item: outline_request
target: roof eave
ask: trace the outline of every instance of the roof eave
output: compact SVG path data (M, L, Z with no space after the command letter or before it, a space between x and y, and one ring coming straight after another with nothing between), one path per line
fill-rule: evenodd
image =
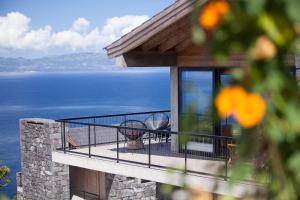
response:
M177 21L191 13L193 8L192 5L193 1L189 0L181 0L176 2L138 27L133 30L119 39L104 48L107 52L107 55L111 58L119 56L130 51L139 46L156 34L165 28L177 22ZM198 0L199 4L203 4L207 0Z

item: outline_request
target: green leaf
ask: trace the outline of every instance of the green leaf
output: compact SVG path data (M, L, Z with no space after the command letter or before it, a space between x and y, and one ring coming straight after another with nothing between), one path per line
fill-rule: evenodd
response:
M258 20L258 24L266 33L273 41L277 44L281 46L285 45L286 42L285 39L280 30L277 26L274 19L271 15L268 15L267 13L263 13L259 16Z
M300 163L300 152L296 152L289 160L288 162L288 166L290 170L294 171L294 174L297 176L295 177L299 182L300 180L300 167L299 169Z
M193 41L193 42L197 44L202 44L204 42L205 38L205 34L202 28L201 28L197 26L198 27L193 27L192 33Z
M263 10L266 3L266 0L250 0L252 1L248 1L246 5L248 7L246 7L248 14L253 16L258 14L259 13L263 11L261 10Z
M288 15L292 20L296 22L300 22L300 1L298 0L285 0L287 1L286 6L286 10Z
M284 137L283 133L282 128L279 123L276 123L277 118L273 117L269 117L269 121L268 132L269 136L274 142L279 143L282 141L283 141Z
M232 173L231 180L234 182L244 180L250 177L252 170L251 166L245 162L243 161L239 161L238 163L234 165L232 169Z

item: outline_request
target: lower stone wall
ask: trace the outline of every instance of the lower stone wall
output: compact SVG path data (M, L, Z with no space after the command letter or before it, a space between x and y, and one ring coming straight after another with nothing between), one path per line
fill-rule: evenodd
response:
M106 184L107 199L110 200L156 200L157 198L157 186L156 182L152 182L144 180L118 175L111 174L105 173L106 182L105 186Z
M23 173L19 172L16 174L16 178L17 192L17 198L18 200L22 200L24 199L23 197L23 193L22 178L22 174Z
M120 200L153 200L157 199L157 183L139 179L106 173L96 171L87 169L70 166L70 182L71 197L79 197L83 199L97 199Z
M18 184L17 193L18 199L33 200L39 200L43 199L48 200L66 200L70 199L69 172L69 166L52 162L52 151L61 146L61 128L60 124L52 120L40 119L22 119L20 122L20 135L21 173L18 174L17 179Z
M85 169L81 169L81 174L76 170L70 174L70 169L77 168L52 162L52 151L55 151L57 147L61 147L61 125L53 120L41 119L22 119L20 122L20 139L21 161L21 172L17 173L17 200L69 200L71 196L70 191L75 184L70 184L70 180L84 181L84 187L79 187L84 189L88 193L98 193L97 199L120 200L156 200L158 195L157 183L139 179L117 175L93 171Z

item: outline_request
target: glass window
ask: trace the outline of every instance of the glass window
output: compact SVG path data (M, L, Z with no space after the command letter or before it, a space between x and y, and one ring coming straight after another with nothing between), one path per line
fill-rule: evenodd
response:
M213 71L189 70L182 70L180 74L180 118L182 119L188 114L193 114L196 120L196 134L212 135L214 129L213 125L212 110L212 98L214 85L213 80ZM191 137L187 145L188 150L209 152L213 151L212 138Z
M236 123L232 116L230 116L226 118L221 120L221 135L224 136L229 136L238 135L240 131L237 126L235 126ZM221 87L227 86L227 85L231 84L232 78L232 74L228 73L221 73L220 77L220 81Z
M180 110L181 112L181 116L183 116L187 113L189 109L192 110L196 117L198 122L197 131L203 134L212 134L213 129L212 118L212 107L211 103L213 91L213 72L209 71L195 71L190 70L186 71L182 71L181 76L181 106Z

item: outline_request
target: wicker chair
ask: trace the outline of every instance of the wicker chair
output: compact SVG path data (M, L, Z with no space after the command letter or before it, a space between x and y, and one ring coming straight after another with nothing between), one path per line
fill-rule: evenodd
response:
M124 136L125 140L124 146L127 142L127 148L133 150L141 149L144 148L144 144L143 143L142 138L145 133L145 131L143 130L138 130L132 129L130 128L143 129L147 129L147 127L143 122L136 120L126 120L120 124L120 127L118 128L118 132L122 134Z
M145 123L148 129L153 130L170 130L169 118L167 114L163 113L155 113L150 115L147 117L144 123ZM160 134L162 133L153 133L152 137L154 137L156 141L158 137L160 142L163 138L166 138L166 142L167 142L169 137L170 137L170 134L168 133ZM150 133L149 132L149 137L151 137Z

